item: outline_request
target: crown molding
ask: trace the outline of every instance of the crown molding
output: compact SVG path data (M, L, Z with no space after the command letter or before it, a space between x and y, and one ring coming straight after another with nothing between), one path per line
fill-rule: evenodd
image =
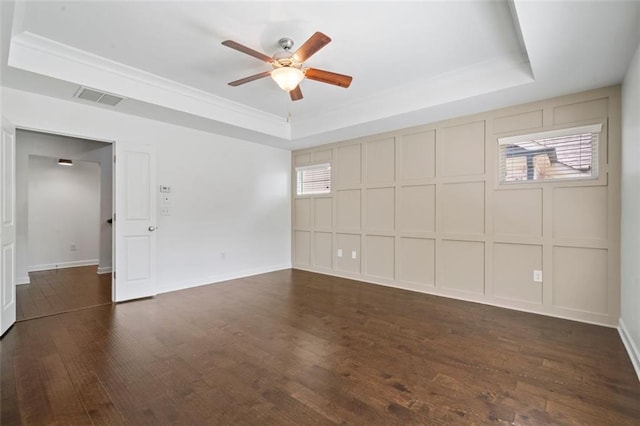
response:
M247 129L286 140L291 140L291 125L286 119L237 103L189 86L87 52L52 40L30 32L25 31L12 36L8 61L8 65L17 68L92 88L107 91L128 98L161 106L227 124Z

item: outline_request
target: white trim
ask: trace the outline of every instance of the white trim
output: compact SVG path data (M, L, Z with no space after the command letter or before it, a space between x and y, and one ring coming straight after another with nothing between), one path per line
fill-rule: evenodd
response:
M602 132L602 123L576 127L553 130L535 133L531 133L513 136L498 138L498 145L505 145L540 139L560 137L578 134L589 133L596 134Z
M640 351L631 337L627 330L622 318L620 318L619 323L618 330L622 341L626 349L639 380L640 380Z
M99 266L97 269L97 274L105 274L112 273L112 266L106 267Z
M302 166L299 166L295 168L296 172L301 171L319 168L327 167L331 168L331 163L329 162L322 162L324 163L319 163Z
M29 284L31 283L30 278L28 275L26 276L20 277L16 277L16 285L24 285Z
M75 261L55 263L48 264L32 265L28 267L28 271L31 272L59 269L75 267L86 266L98 265L98 259L90 259L86 260Z
M140 100L230 125L249 128L254 131L289 141L291 137L291 124L278 115L262 111L189 86L82 50L27 31L12 35L8 62L10 66L64 80L83 86L115 94L121 97Z

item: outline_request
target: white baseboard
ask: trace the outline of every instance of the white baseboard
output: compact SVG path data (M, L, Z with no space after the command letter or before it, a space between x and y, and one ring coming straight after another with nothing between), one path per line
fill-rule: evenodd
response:
M48 264L32 265L28 267L28 271L31 272L59 269L75 267L86 266L98 265L98 259L90 259L86 260L83 260L67 262L53 263Z
M27 276L21 277L16 277L16 285L19 285L30 284L30 278L27 274Z
M640 381L640 351L638 347L632 338L629 334L627 329L621 317L619 321L619 325L618 330L622 341L628 353L637 375Z
M112 267L103 267L99 266L97 269L97 274L105 274L112 273Z
M291 269L292 265L288 263L265 267L245 270L211 276L200 279L190 280L171 284L161 289L158 289L158 294L171 292L206 285L257 275L285 269Z

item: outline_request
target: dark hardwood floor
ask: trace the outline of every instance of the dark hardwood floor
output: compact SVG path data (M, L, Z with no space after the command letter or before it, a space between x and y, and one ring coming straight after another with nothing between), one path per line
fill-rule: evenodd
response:
M328 424L385 425L404 424L568 424L627 425L640 424L640 384L616 331L612 329L383 287L295 270L287 270L238 280L171 293L144 300L93 308L17 323L1 341L2 404L0 424L126 424L305 425Z
M98 275L96 266L79 267L42 271L29 273L31 283L27 285L19 285L16 289L16 317L18 321L71 311L83 308L111 303L111 274L102 274Z

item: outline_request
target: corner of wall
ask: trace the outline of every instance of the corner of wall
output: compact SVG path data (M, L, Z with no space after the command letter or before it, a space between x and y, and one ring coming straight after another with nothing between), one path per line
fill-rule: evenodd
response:
M640 351L638 347L637 347L629 334L622 317L619 322L618 330L622 341L626 349L639 380L640 380Z

